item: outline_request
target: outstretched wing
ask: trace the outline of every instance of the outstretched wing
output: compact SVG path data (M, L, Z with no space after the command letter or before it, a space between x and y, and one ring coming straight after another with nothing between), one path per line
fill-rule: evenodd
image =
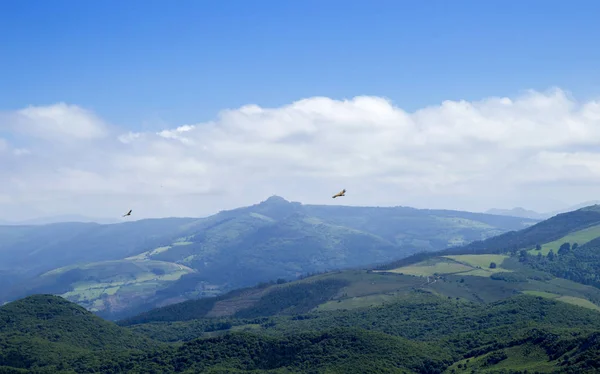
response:
M343 190L332 196L332 198L340 197L344 196L344 195L346 191L344 188Z

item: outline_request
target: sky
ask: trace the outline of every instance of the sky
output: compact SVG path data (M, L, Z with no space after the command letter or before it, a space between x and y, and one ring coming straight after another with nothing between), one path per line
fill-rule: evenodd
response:
M594 1L368 1L241 1L140 0L96 2L7 0L0 2L0 220L18 220L54 215L75 214L93 217L117 217L132 208L136 218L171 216L204 216L223 210L256 203L274 195L308 204L403 206L480 211L518 206L544 212L598 198L600 175L600 49L595 47L600 36L600 2ZM330 197L344 187L348 191L343 200Z

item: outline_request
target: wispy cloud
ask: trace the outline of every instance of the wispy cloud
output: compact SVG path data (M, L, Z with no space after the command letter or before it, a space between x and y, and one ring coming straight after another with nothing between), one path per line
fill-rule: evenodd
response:
M449 101L408 113L384 98L363 96L347 100L334 100L323 97L308 98L277 108L264 108L254 105L223 111L212 122L185 125L157 132L135 133L113 127L102 120L100 115L74 105L33 106L14 112L0 114L0 129L24 137L18 147L0 139L0 160L5 167L0 168L0 195L11 197L0 200L2 215L8 216L26 206L51 214L86 213L93 216L114 215L130 207L141 216L182 215L202 215L245 204L252 204L273 194L308 203L330 203L330 194L342 188L349 190L343 204L360 205L405 205L473 209L517 204L539 209L552 209L551 202L558 201L569 204L597 198L595 184L600 182L600 101L577 102L561 89L544 92L530 91L516 98L488 98L477 102Z

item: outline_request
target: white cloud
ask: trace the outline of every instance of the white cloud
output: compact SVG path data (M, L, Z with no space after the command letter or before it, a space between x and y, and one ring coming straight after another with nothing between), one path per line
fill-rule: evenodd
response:
M68 105L64 103L58 103L58 104L46 106L32 106L10 113L0 114L0 128L5 128L13 132L49 140L88 140L104 137L107 133L107 127L99 118L89 111L74 105Z
M357 97L350 100L334 100L322 97L304 99L279 108L262 108L253 104L221 112L214 121L182 126L157 132L136 133L123 129L115 133L94 113L73 105L59 104L47 107L31 107L2 116L4 128L14 133L30 135L31 144L20 144L20 156L10 160L12 167L0 169L0 195L11 196L10 203L0 201L2 211L8 212L24 206L51 214L80 213L96 216L116 215L132 207L139 217L170 215L197 216L256 202L274 194L305 203L332 203L330 196L341 188L349 190L347 196L336 204L365 205L400 205L477 210L518 205L540 210L558 209L557 204L572 204L597 198L595 184L600 183L600 101L577 102L564 91L556 89L546 92L530 91L516 98L489 98L476 102L448 101L409 113L380 97ZM32 142L41 136L46 142ZM82 141L86 146L74 147Z

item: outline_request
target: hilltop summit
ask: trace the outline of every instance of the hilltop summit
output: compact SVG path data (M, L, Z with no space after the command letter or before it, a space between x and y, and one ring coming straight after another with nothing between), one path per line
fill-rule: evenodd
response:
M36 294L6 304L0 307L0 334L7 334L16 333L44 341L68 344L80 348L138 348L148 346L148 340L121 328L113 323L104 320L80 306L61 297L45 294Z
M282 197L277 195L273 195L260 203L263 204L272 204L285 203L289 203L289 201Z

